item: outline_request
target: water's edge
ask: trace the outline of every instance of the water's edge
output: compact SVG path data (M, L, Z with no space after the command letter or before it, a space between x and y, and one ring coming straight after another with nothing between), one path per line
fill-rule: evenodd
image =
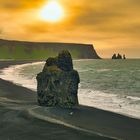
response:
M90 99L90 96L93 94L95 95L91 98L116 98L116 95L112 94L109 94L103 93L99 91L94 92L94 94L89 88L89 91L83 89L79 89L79 98L80 102L81 105L85 105L93 107L104 110L114 112L118 114L120 114L129 117L133 118L140 119L140 115L138 113L138 116L136 111L134 115L134 113L133 111L128 113L123 110L123 108L121 112L121 105L119 104L120 106L117 105L117 109L113 109L112 106L110 108L108 107L103 106L103 104L94 103L94 100ZM18 85L25 87L34 91L36 91L36 82L33 83L33 81L36 79L29 79L26 77L20 75L20 71L25 67L37 65L44 64L43 62L33 62L35 63L30 63L19 65L14 65L7 68L2 69L0 72L0 78L3 78L1 79L6 80ZM139 97L127 96L129 97L124 97L127 98L134 99L139 101L140 99ZM88 94L85 93L88 92ZM122 99L121 102L123 102ZM81 93L82 91L82 94L80 94ZM118 98L117 99L118 101Z

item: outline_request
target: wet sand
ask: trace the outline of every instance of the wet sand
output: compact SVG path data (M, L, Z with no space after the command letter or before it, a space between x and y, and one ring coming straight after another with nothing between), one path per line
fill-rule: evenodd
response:
M17 85L13 84L10 82L0 79L0 140L42 140L53 140L57 139L67 140L71 139L76 140L111 140L111 138L100 136L96 134L113 137L124 140L140 140L140 120L131 118L121 115L107 111L102 110L90 107L80 106L78 108L72 109L50 108L38 107L36 100L36 94L35 92ZM8 62L0 61L0 69L7 67L10 65L27 63L27 61L6 61ZM57 124L48 122L46 117L53 118L62 122L64 122L64 125ZM71 127L76 126L76 129ZM69 124L70 126L65 125Z

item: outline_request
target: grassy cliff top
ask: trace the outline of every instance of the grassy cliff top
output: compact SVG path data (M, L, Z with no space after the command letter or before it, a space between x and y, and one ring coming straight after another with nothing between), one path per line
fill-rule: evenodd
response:
M73 58L76 59L98 59L100 58L96 52L92 44L84 44L68 43L44 42L30 42L22 41L6 40L0 39L0 59L47 59L47 58L52 56L53 57L57 55L58 53L59 52L65 49L69 50L72 55Z

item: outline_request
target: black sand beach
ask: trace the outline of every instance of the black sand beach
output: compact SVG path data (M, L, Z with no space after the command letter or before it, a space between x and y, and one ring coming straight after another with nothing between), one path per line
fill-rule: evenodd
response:
M48 108L38 107L36 100L36 93L30 90L1 79L0 80L0 140L59 140L59 139L63 140L67 140L71 139L76 140L112 140L108 137L112 137L123 140L140 140L140 120L131 118L121 115L117 114L107 111L100 110L95 108L80 106L77 108L70 110L71 109L52 108ZM7 67L10 65L21 64L29 62L30 61L0 61L0 69ZM64 122L64 125L57 124L48 122L46 117L40 117L43 116L48 116L49 118L53 118L62 122ZM70 127L66 127L69 123ZM77 126L73 128L70 128L72 126ZM38 113L40 115L34 115ZM31 110L31 113L28 111Z

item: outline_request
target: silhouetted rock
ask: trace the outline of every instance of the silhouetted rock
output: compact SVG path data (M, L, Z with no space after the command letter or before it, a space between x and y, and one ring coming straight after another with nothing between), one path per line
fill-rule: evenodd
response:
M121 59L125 58L123 59L126 59L124 54L123 57L124 58L122 58L122 54L121 56L118 52L118 55L114 54L113 53L112 59Z
M37 87L38 101L39 105L44 106L48 106L52 107L54 106L58 106L66 108L70 108L74 106L78 105L78 96L77 98L78 85L80 81L78 72L74 70L73 71L73 66L71 54L67 51L66 50L59 53L58 57L54 58L48 58L42 72L37 75Z
M121 56L118 52L117 59L122 59L122 54Z
M126 57L127 56L123 55L123 59L126 59Z
M115 53L112 57L112 59L117 59L117 57Z

